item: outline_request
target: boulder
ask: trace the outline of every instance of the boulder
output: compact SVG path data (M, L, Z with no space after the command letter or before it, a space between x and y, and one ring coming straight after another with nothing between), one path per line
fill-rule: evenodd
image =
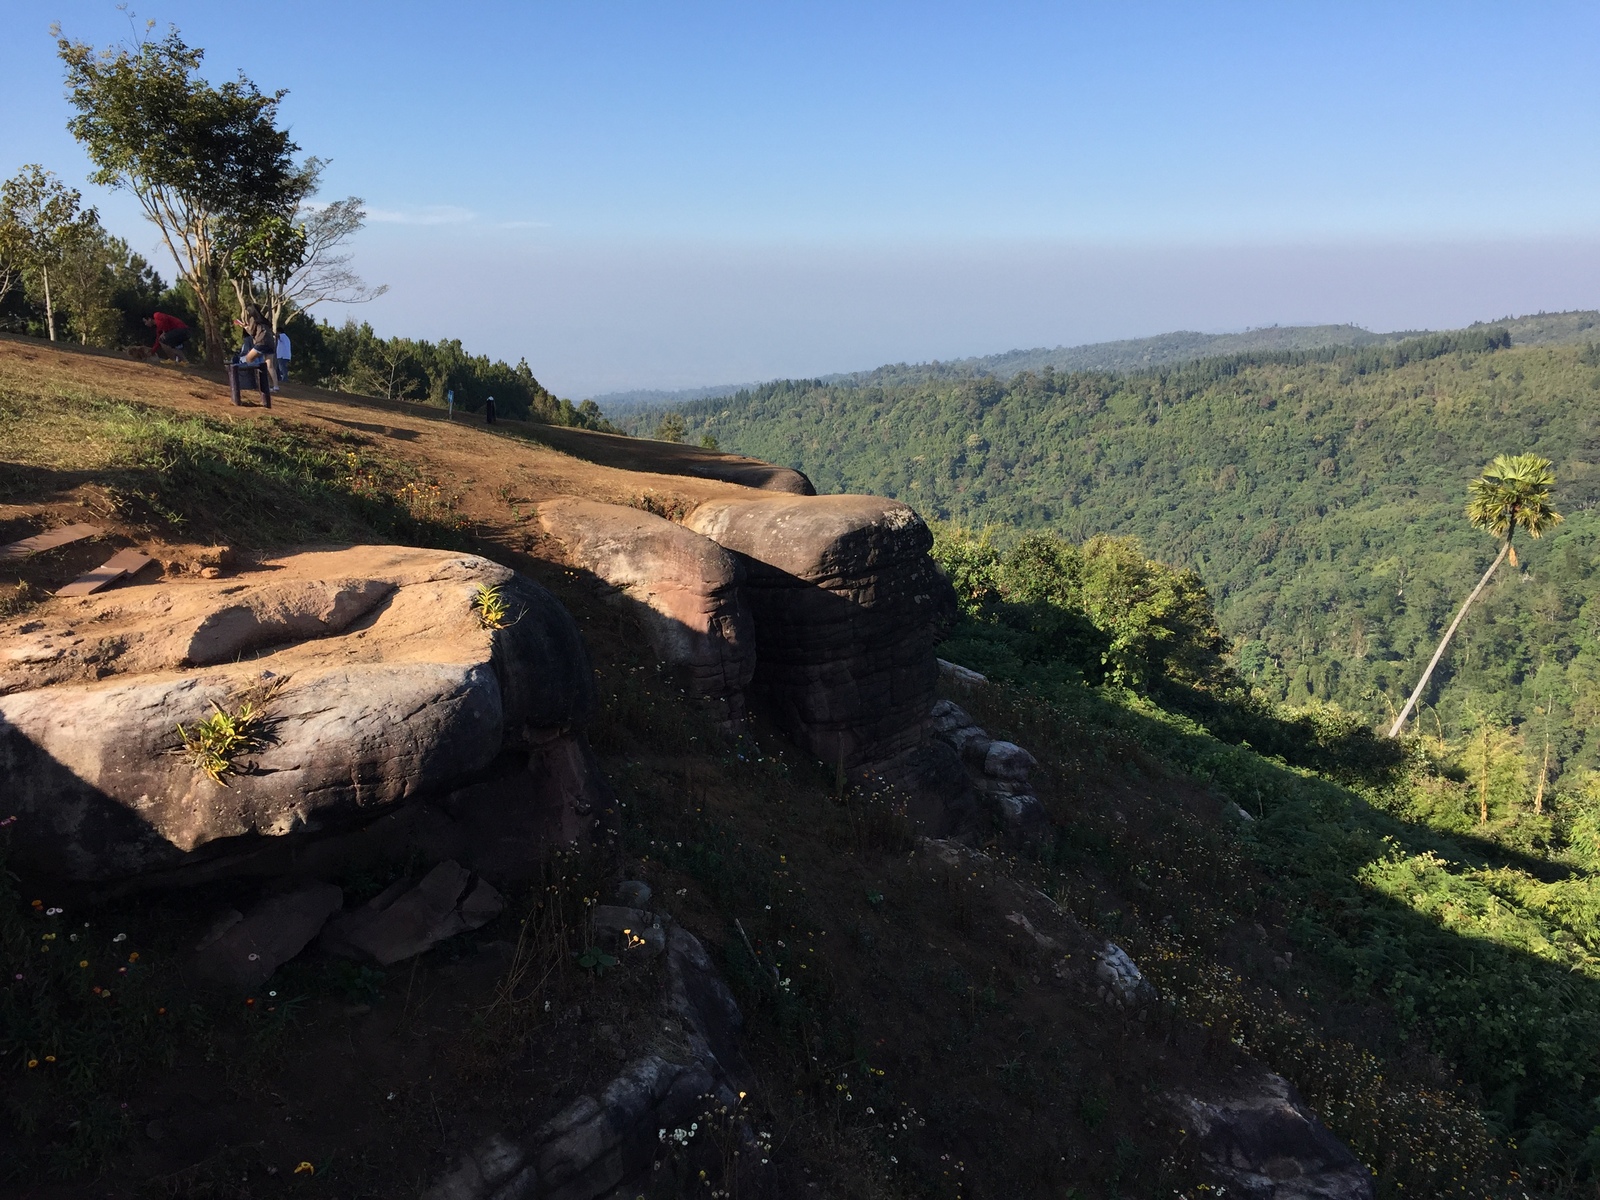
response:
M8 779L14 863L32 873L101 884L252 854L268 839L319 835L359 826L405 802L451 794L511 753L534 759L587 720L595 707L591 670L576 625L550 593L508 569L476 556L401 547L372 546L285 556L226 580L184 579L128 588L52 606L45 618L0 625L0 775ZM184 757L180 734L218 709L237 714L246 702L258 710L254 744L235 754L218 782ZM511 612L505 628L485 629L472 604L479 587L499 588ZM541 796L524 794L519 803L539 805Z
M400 880L360 908L340 915L328 924L320 943L328 952L385 966L411 958L454 936L484 926L504 909L504 900L490 884L451 860L437 865L419 881Z
M1370 1200L1374 1193L1373 1174L1322 1123L1284 1078L1268 1074L1246 1094L1215 1098L1181 1095L1171 1098L1205 1165L1236 1194L1251 1200Z
M949 748L959 760L969 784L1004 831L1013 838L1026 839L1037 835L1046 828L1049 819L1030 782L1029 775L1038 762L1028 750L1011 742L993 739L959 706L948 700L940 700L931 709L926 727L934 742Z
M754 621L758 658L753 684L788 731L809 753L853 768L885 760L921 743L939 672L933 650L956 613L954 592L929 555L932 539L924 522L906 505L875 497L766 495L712 500L699 505L683 523L741 557L747 569L745 592Z
M1101 998L1120 1007L1138 1007L1154 999L1155 991L1126 952L1114 943L1107 942L1095 955L1095 974L1098 981L1098 993Z
M249 991L267 980L281 965L298 955L317 935L342 903L342 890L331 884L305 881L263 899L245 915L233 910L225 915L195 949L194 971L201 980L229 990Z
M948 686L959 690L969 692L988 685L988 678L980 673L971 669L941 658L936 660L941 681Z
M745 571L739 559L713 541L661 517L638 509L566 497L541 503L538 516L544 529L562 543L569 562L616 588L637 613L659 659L678 670L694 693L719 700L729 721L737 721L743 716L744 692L756 667L756 645L752 620L741 593Z

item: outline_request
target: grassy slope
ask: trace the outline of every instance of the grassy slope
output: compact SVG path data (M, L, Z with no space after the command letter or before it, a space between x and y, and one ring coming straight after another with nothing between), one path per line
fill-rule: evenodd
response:
M829 796L830 774L760 728L737 750L719 743L706 716L649 667L642 636L581 578L520 552L522 541L461 518L448 502L418 506L407 486L432 484L404 442L350 430L336 444L290 413L268 421L152 412L60 382L46 368L0 376L0 502L59 518L86 504L126 539L248 536L263 545L325 535L471 543L555 587L585 628L607 701L593 740L629 814L624 872L649 878L672 911L713 946L751 1017L749 1047L761 1078L759 1126L774 1133L775 1194L852 1196L1193 1194L1194 1168L1160 1096L1169 1088L1229 1074L1246 1051L1293 1078L1367 1161L1384 1170L1383 1193L1475 1194L1501 1189L1501 1152L1475 1107L1475 1090L1425 1052L1431 1027L1398 1021L1341 959L1342 947L1372 941L1361 929L1327 944L1323 930L1371 915L1353 901L1374 837L1360 801L1115 698L1078 691L1038 699L1000 689L971 701L981 720L1035 748L1056 833L1046 853L948 864L913 847L890 799ZM596 979L569 958L583 899L602 889L609 865L569 862L494 925L387 976L314 960L288 967L255 1006L219 1005L187 993L180 956L217 905L242 899L226 888L81 912L63 895L61 915L12 895L1 906L0 1067L8 1081L3 1155L13 1178L66 1178L34 1195L284 1196L311 1188L292 1168L305 1159L340 1196L407 1195L490 1128L525 1129L606 1073L635 1040L643 980L621 970ZM1078 990L1095 933L1126 943L1170 1001L1144 1022L1122 1018ZM1022 910L1074 953L1064 987L1006 914ZM538 987L507 992L504 950L527 915ZM1236 796L1261 812L1260 833L1243 834L1219 816L1222 796ZM1484 958L1545 978L1537 959L1487 946ZM1429 944L1446 957L1471 952L1472 937L1445 932ZM53 450L36 431L66 410L74 423ZM660 1194L700 1194L671 1182L695 1163L666 1164ZM1420 918L1394 903L1386 927L1417 927ZM753 961L732 925L739 919L762 958ZM385 880L345 880L357 897ZM1565 986L1587 1004L1586 975ZM792 984L768 983L769 962ZM1083 924L1077 933L1046 896Z

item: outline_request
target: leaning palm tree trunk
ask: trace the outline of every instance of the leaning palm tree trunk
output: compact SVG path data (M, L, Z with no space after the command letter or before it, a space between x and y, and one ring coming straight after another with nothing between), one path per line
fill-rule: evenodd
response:
M1509 551L1512 543L1507 539L1503 544L1501 550L1459 610L1446 632L1416 687L1389 731L1389 735L1392 739L1398 736L1427 685L1435 668L1441 659L1450 641L1469 609Z

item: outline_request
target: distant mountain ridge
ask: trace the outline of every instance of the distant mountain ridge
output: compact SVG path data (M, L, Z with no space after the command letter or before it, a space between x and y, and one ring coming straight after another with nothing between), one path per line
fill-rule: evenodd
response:
M1238 353L1320 349L1335 346L1365 346L1396 342L1432 331L1413 330L1376 333L1351 323L1299 326L1270 326L1223 334L1176 331L1148 337L1048 348L1018 349L992 355L913 364L888 364L871 370L824 375L816 382L838 386L879 385L984 375L1007 380L1021 371L1095 371L1128 372ZM1551 344L1600 338L1600 311L1584 310L1549 314L1544 313L1476 323L1468 328L1492 325L1507 328L1515 344ZM609 416L642 410L663 410L700 400L728 397L761 385L749 382L684 389L635 389L592 397Z

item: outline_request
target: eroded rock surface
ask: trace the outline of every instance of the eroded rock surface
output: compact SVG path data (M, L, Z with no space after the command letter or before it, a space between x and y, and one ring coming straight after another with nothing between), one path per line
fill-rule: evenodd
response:
M1370 1200L1374 1193L1373 1176L1354 1154L1335 1137L1301 1099L1294 1087L1281 1077L1268 1074L1252 1091L1224 1098L1174 1097L1173 1102L1196 1141L1202 1161L1232 1190L1250 1200Z
M1014 743L991 738L961 707L946 699L934 704L927 723L932 738L955 752L981 804L1011 836L1025 837L1042 830L1047 823L1046 813L1030 783L1030 773L1038 762L1030 752Z
M368 546L287 556L231 579L173 581L122 589L55 608L46 619L0 627L0 775L9 781L15 863L28 870L73 881L106 882L256 852L264 839L317 835L357 826L403 803L452 794L473 781L523 773L531 783L553 757L557 774L596 776L579 731L595 705L591 671L576 625L550 593L508 569L476 556L401 547ZM234 759L235 769L217 783L180 755L179 724L190 728L218 708L235 713L246 700L265 712L260 745ZM512 623L499 630L484 629L471 602L479 586L499 588L509 604ZM539 808L543 798L527 791L501 802Z
M819 758L853 767L886 760L921 743L939 672L932 649L955 614L954 593L929 556L932 538L922 519L906 505L876 497L767 495L745 499L708 501L689 515L684 524L742 557L747 571L746 593L756 629L757 665L753 683L797 742Z
M541 504L538 515L543 528L563 544L570 562L614 586L634 604L659 659L682 672L695 693L717 699L725 708L726 719L737 722L743 715L744 692L756 668L756 647L753 623L743 597L744 568L739 558L707 537L643 510L571 498L562 498Z

